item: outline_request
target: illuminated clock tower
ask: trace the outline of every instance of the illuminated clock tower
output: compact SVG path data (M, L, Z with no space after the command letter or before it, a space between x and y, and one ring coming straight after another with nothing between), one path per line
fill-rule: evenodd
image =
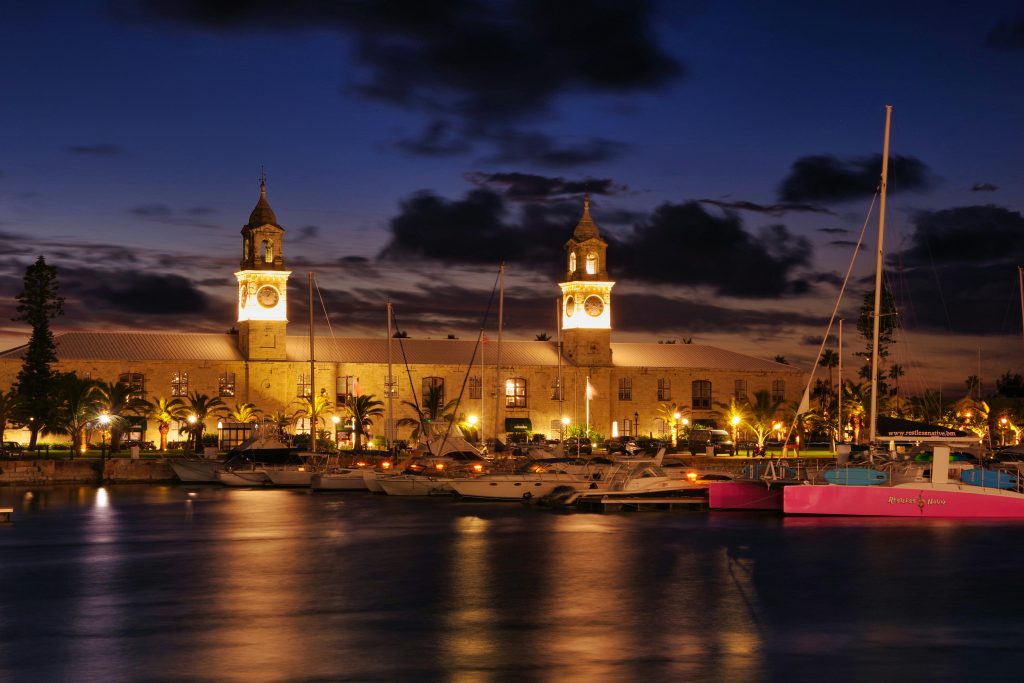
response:
M579 366L612 366L612 356L610 341L611 319L611 290L615 283L609 280L606 265L607 243L601 238L597 227L590 215L589 196L584 199L583 214L575 229L572 237L566 244L567 268L565 280L559 284L562 291L562 324L565 354Z
M266 198L265 179L261 179L259 199L246 225L240 230L243 237L243 254L239 272L235 273L238 283L238 341L240 350L247 360L286 360L287 297L287 281L291 271L285 269L283 258L283 228L277 224L277 219Z

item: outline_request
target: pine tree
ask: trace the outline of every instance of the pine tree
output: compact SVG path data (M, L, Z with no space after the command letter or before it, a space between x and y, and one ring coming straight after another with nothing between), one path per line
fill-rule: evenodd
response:
M54 419L56 404L55 397L59 376L50 366L57 361L55 342L49 324L51 319L63 313L64 299L58 295L57 271L55 267L47 265L43 256L39 256L34 264L26 268L23 284L23 291L16 297L17 303L15 321L27 323L33 329L15 385L22 400L22 409L31 433L29 448L35 448L39 431L47 426Z

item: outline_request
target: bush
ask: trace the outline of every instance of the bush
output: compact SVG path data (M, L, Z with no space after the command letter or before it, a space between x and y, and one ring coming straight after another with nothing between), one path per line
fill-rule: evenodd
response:
M211 446L215 447L218 446L218 435L213 433L204 433L202 437L201 442L203 446Z

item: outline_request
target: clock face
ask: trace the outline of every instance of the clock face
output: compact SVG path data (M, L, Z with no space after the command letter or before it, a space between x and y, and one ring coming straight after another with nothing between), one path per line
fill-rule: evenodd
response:
M574 297L570 296L566 298L564 306L565 306L565 313L567 317L571 317L575 311L575 302Z
M272 308L278 303L279 295L276 289L270 286L263 286L256 293L257 302L262 306L266 308Z
M594 317L600 316L604 309L604 302L599 296L589 296L584 303L584 310L590 315Z

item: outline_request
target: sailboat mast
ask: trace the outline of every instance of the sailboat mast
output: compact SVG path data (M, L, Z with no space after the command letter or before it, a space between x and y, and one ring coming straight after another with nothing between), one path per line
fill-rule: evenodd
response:
M561 314L561 297L555 299L557 350L557 378L558 394L559 416L560 422L564 417L563 403L564 401L564 390L562 372L562 337ZM560 430L564 428L560 427Z
M844 434L842 418L842 368L842 337L843 321L841 318L838 323L838 378L837 401L837 419L839 442L844 442Z
M1018 267L1020 294L1021 308L1022 322L1022 342L1024 342L1024 267Z
M496 380L494 432L496 442L499 436L500 414L500 408L503 392L503 386L501 380L501 367L500 369L503 331L504 276L505 270L504 262L499 267L499 298L498 331L495 365Z
M886 205L887 176L892 106L886 104L886 116L882 160L878 230L876 250L876 261L872 347L871 364L871 392L869 442L873 450L875 444L877 431L878 381L880 323L882 292L882 280L884 261L884 233Z
M314 275L312 271L308 272L309 324L309 347L310 369L310 450L316 453L316 425L317 421L316 406L316 398L314 344L314 318L313 297Z
M392 371L392 322L393 314L390 299L386 302L387 330L387 377L386 381L387 413L385 429L385 438L387 439L389 450L394 449L395 437L394 431L393 408L394 383Z

